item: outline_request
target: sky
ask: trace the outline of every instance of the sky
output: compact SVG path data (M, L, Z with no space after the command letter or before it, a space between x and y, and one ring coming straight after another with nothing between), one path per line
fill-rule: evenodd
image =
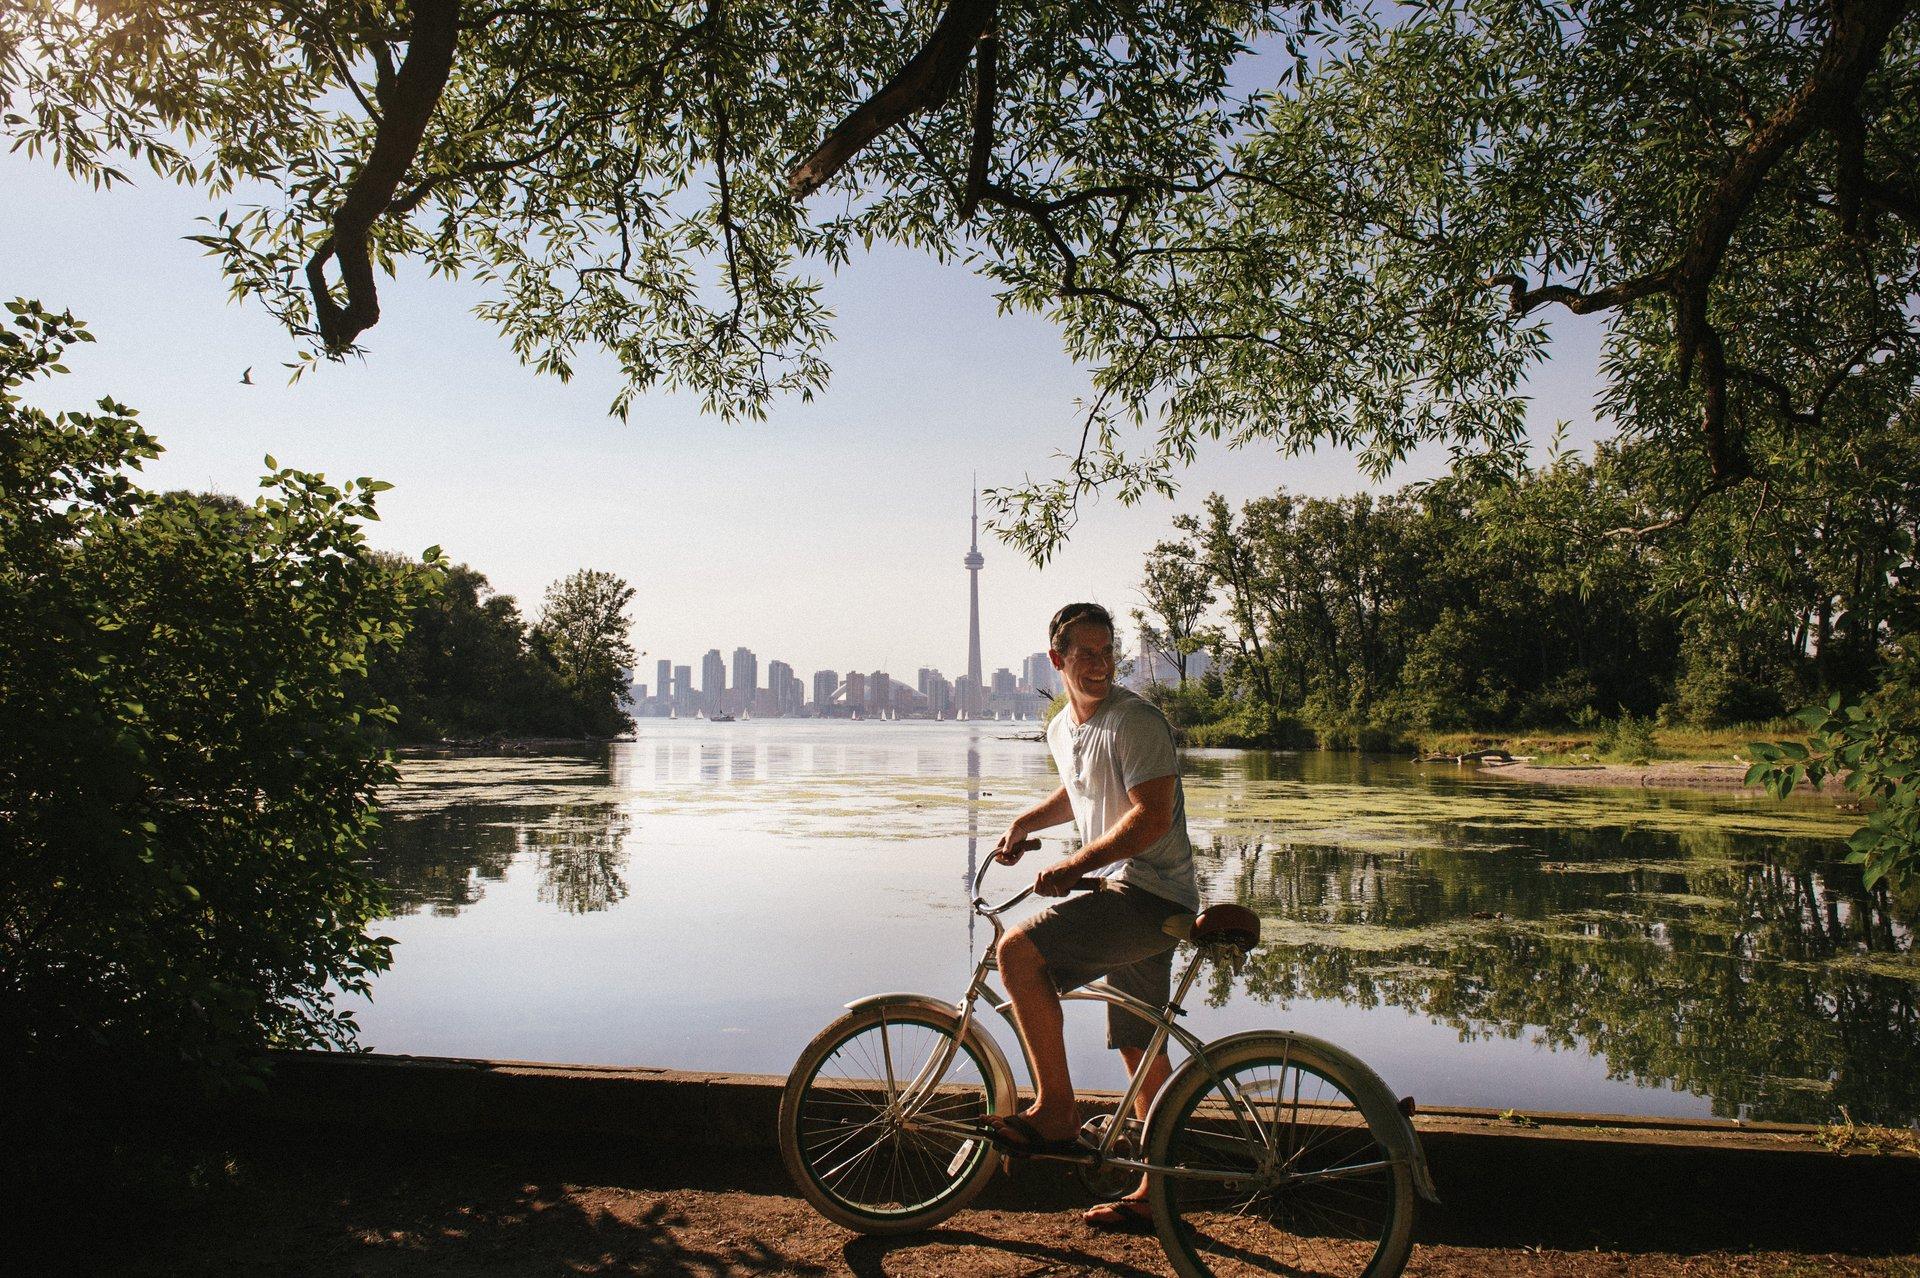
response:
M659 658L696 667L707 649L747 646L766 664L784 659L805 679L816 669L965 672L967 608L965 555L974 472L983 488L1054 476L1079 436L1074 402L1089 384L1043 316L998 314L991 287L958 264L941 265L912 250L880 246L827 280L825 302L835 314L831 385L811 402L779 401L763 423L729 423L702 414L694 397L655 392L637 400L625 424L606 413L619 384L610 361L583 354L571 383L534 374L472 310L482 291L409 265L381 286L381 322L362 337L366 358L322 367L289 387L283 367L297 348L261 307L232 302L213 262L184 237L218 206L155 178L102 193L22 154L0 155L0 292L73 311L99 340L68 352L70 374L30 389L28 400L49 411L86 407L105 394L132 405L168 451L145 469L148 486L254 494L268 454L285 466L392 482L368 539L379 548L417 555L430 544L478 569L532 617L548 584L580 567L613 571L636 587L632 633L645 683ZM1214 446L1184 475L1181 495L1125 508L1108 499L1088 507L1067 546L1041 569L982 532L981 629L988 672L1044 648L1046 619L1067 600L1096 599L1121 615L1135 606L1143 555L1212 490L1238 502L1281 488L1320 497L1391 487L1441 472L1445 458L1423 453L1376 486L1338 449L1300 458ZM1592 441L1598 321L1556 318L1551 358L1530 381L1530 425L1538 445L1565 419L1575 446Z

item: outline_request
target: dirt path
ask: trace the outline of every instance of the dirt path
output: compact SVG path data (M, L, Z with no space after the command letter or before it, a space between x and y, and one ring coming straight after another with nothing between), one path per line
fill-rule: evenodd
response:
M961 1278L1091 1275L1160 1278L1170 1272L1152 1234L1110 1236L1090 1230L1060 1193L1042 1210L1016 1210L992 1199L927 1234L898 1239L862 1238L823 1221L765 1165L635 1168L631 1156L560 1157L415 1144L399 1149L347 1148L344 1142L323 1152L290 1149L219 1155L174 1169L172 1189L86 1198L60 1191L12 1217L6 1242L26 1273L388 1275L682 1275L713 1278L753 1275ZM1507 1274L1562 1278L1651 1278L1655 1275L1743 1278L1833 1275L1920 1278L1920 1257L1639 1253L1422 1246L1407 1272L1417 1278L1485 1278ZM79 1217L62 1219L62 1208L84 1208Z

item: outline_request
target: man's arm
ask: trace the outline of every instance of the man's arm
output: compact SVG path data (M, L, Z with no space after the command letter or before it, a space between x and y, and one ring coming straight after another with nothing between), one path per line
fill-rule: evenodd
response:
M1002 863L1011 864L1020 859L1022 852L1014 849L1033 832L1064 823L1072 819L1072 808L1065 787L1061 785L1049 797L1017 816L995 846L994 853Z
M1040 873L1036 879L1036 892L1045 896L1064 895L1078 878L1144 851L1166 834L1172 827L1178 779L1176 773L1162 777L1140 782L1127 791L1131 805L1103 836L1081 847L1078 851Z

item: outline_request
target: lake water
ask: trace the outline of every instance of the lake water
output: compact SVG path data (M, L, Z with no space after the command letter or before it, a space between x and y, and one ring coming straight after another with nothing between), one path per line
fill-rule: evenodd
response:
M1824 803L1498 784L1456 769L1338 755L1198 750L1182 757L1204 898L1241 901L1264 916L1265 942L1244 973L1206 976L1188 1023L1203 1036L1277 1024L1336 1040L1423 1104L1817 1121L1839 1116L1900 1125L1920 1118L1920 970L1912 914L1862 890L1857 872L1837 862L1852 822ZM379 867L398 911L376 929L399 940L394 966L355 1007L365 1045L380 1051L784 1074L811 1035L856 996L894 989L958 997L989 931L967 911L967 880L1008 820L1056 784L1044 745L1016 737L1036 725L781 720L726 723L643 720L638 740L579 756L410 760L386 801ZM1123 1082L1094 1006L1068 1004L1076 1082L1116 1089ZM989 876L989 897L1012 891L1065 842ZM994 1025L1017 1063L1011 1031Z

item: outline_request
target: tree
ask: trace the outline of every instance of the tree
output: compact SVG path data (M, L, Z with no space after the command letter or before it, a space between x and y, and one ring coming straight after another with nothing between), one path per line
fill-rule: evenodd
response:
M48 414L21 402L19 387L57 371L64 347L90 338L73 317L15 301L11 328L0 332L0 646L9 656L0 666L0 1056L13 1068L51 1072L80 1061L190 1068L228 1079L270 1045L346 1044L355 1028L330 991L362 992L389 960L391 941L365 930L381 906L380 888L361 868L374 828L373 794L394 775L375 735L392 714L365 686L368 653L398 643L415 581L369 550L361 531L384 484L366 480L331 486L321 476L274 468L254 503L142 491L130 473L161 450L128 407L103 399L97 413Z
M577 705L584 732L607 736L633 727L631 717L620 707L636 657L625 612L636 591L617 575L584 568L552 584L546 593L542 615L532 634L538 648L550 658Z
M431 588L420 591L410 619L406 640L398 649L377 654L369 677L373 686L398 709L393 733L401 741L434 741L450 738L573 736L585 731L572 691L543 651L536 651L513 597L494 593L485 575L468 566L456 564L432 567L396 560L399 570L432 575Z
M1184 541L1164 541L1155 545L1147 556L1140 591L1147 608L1133 613L1143 639L1177 671L1179 684L1187 683L1189 659L1203 647L1202 623L1213 599L1212 584L1191 543Z
M1249 686L1263 732L1276 733L1278 704L1273 670L1256 617L1265 586L1241 528L1237 528L1231 509L1223 497L1213 493L1206 501L1204 518L1188 515L1176 516L1175 527L1195 543L1200 561L1220 590L1230 624L1227 632L1234 646L1227 669L1234 681Z
M827 327L809 271L879 237L965 257L1001 287L1004 304L1050 313L1097 386L1066 475L998 497L1017 541L1042 556L1068 532L1077 500L1105 485L1127 499L1170 487L1200 441L1351 444L1380 473L1425 440L1511 459L1524 445L1520 378L1542 352L1549 309L1609 316L1607 409L1626 436L1647 442L1678 522L1729 489L1774 478L1774 456L1832 449L1910 401L1920 350L1911 308L1920 253L1915 0L1726 0L1700 5L1454 0L1384 10L1338 3L911 3L619 0L292 0L272 6L168 0L23 0L0 10L0 74L9 136L82 177L112 183L128 158L220 194L264 189L267 202L219 214L200 237L239 293L262 301L314 355L342 356L380 319L376 274L406 261L479 278L492 292L483 310L526 361L565 377L578 343L605 346L628 376L615 408L653 384L688 385L721 414L762 413L772 397L820 387ZM1129 420L1154 424L1143 456L1123 445Z

